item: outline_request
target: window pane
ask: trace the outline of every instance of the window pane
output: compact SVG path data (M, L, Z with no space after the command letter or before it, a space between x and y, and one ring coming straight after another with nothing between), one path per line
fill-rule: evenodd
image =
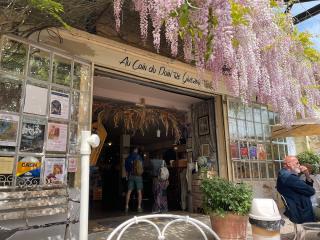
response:
M2 49L1 62L0 67L5 71L10 71L19 74L24 74L25 70L27 55L27 47L25 44L21 43L5 38L3 44Z
M15 81L2 75L0 75L0 110L16 112L19 112L20 108L21 99L22 87L22 82L18 81Z
M246 106L245 111L246 109L246 120L249 121L253 121L253 117L252 108L251 106Z
M265 124L263 124L263 127L265 140L269 140L271 137L271 129L269 125Z
M249 140L255 140L255 139L254 123L253 122L247 122L247 136Z
M272 160L272 154L271 145L270 144L266 144L267 159L268 160Z
M245 160L249 158L248 147L246 142L242 142L241 144L240 142L240 153L241 159L244 159Z
M277 177L279 170L280 172L281 167L281 163L279 162L275 162L275 173Z
M242 119L244 120L245 118L245 109L243 104L239 104L238 107L238 111L237 118Z
M263 178L267 178L267 174L266 163L262 162L259 163L260 171L260 177Z
M267 108L263 106L262 105L261 111L262 123L263 123L267 124L269 121Z
M268 168L269 178L275 178L274 173L274 164L272 163L268 163Z
M71 60L60 56L55 55L54 57L53 76L53 82L57 84L65 85L66 86L70 86L71 80Z
M230 139L238 139L237 132L236 120L234 119L229 118L229 129Z
M252 178L256 178L255 179L259 178L259 168L258 163L251 163L252 174Z
M74 63L74 69L73 84L73 88L83 91L88 91L89 89L90 80L89 82L88 80L90 77L90 68L89 66L78 63Z
M250 163L248 162L244 162L245 174L244 178L248 178L249 180L250 176Z
M278 144L273 144L272 148L273 150L274 160L281 160L279 153Z
M236 118L236 117L237 113L236 115L237 107L237 103L230 101L229 102L229 109L228 113L229 117Z
M274 113L270 111L269 110L268 116L269 114L269 123L270 125L274 125Z
M69 151L70 153L75 154L79 152L79 141L78 130L78 126L75 124L71 124L70 127L70 135L69 140L70 138Z
M45 81L49 81L50 65L50 53L39 49L34 47L33 46L30 50L29 76L30 76L37 79Z
M249 146L249 155L251 160L257 160L257 147L255 143L250 143Z
M239 139L243 139L242 140L246 139L246 132L245 121L241 120L237 120L238 125L238 129Z
M237 141L233 141L235 142L231 142L230 145L231 158L234 159L239 159L239 145Z
M264 144L257 144L257 156L258 160L266 160L267 158L266 148Z
M255 128L257 140L261 140L259 141L263 140L263 134L262 127L261 123L255 123Z
M78 92L73 92L72 97L71 114L71 119L74 121L78 121L79 109L79 101L80 96Z
M279 148L280 160L284 160L284 159L286 155L285 149L285 145L281 144L280 146L279 144Z
M275 124L279 124L280 122L279 118L279 114L278 113L274 113L275 123Z
M260 108L256 107L254 107L253 111L254 117L254 121L257 122L261 122L261 113Z

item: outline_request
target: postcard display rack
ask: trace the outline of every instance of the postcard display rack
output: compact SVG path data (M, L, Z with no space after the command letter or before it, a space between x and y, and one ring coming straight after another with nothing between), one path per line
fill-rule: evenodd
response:
M92 96L91 89L92 83L91 64L87 62L65 55L47 48L12 37L5 36L1 37L0 65L0 187L28 187L44 185L66 185L68 173L77 171L77 165L80 155L79 150L80 130L90 130Z

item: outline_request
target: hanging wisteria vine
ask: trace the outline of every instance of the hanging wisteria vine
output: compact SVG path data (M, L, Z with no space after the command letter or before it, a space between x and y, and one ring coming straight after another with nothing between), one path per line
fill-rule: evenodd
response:
M153 43L158 52L160 48L160 33L163 26L165 30L165 37L171 49L172 56L176 56L178 52L178 41L180 37L184 45L183 49L185 61L195 63L196 67L202 71L207 70L212 72L212 83L213 87L217 86L218 81L224 81L230 93L240 97L245 102L253 101L271 105L275 111L279 112L281 124L290 125L295 119L297 115L311 117L315 116L315 106L320 105L320 92L318 88L316 79L320 69L319 54L309 47L310 43L307 39L307 35L298 33L294 28L291 15L280 12L282 1L267 0L155 0L132 0L134 10L140 13L140 22L141 36L143 40L147 39L149 18L152 24ZM116 29L120 31L120 18L123 0L114 0L114 13L116 20Z

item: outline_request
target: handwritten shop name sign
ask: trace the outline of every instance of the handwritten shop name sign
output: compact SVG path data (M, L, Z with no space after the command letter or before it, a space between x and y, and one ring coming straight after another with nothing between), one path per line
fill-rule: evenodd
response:
M179 84L191 86L196 89L203 88L207 90L213 90L211 81L199 79L193 76L189 73L176 70L167 66L162 65L158 66L143 61L139 59L134 59L127 56L119 61L120 66L124 66L126 68L131 68L131 70L136 71L142 72L170 80L179 81L174 83L179 83Z

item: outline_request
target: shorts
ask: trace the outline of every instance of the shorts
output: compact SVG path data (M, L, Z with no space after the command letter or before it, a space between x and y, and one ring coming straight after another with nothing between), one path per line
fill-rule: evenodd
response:
M142 190L143 188L143 181L142 176L129 176L128 183L128 190L135 190L133 189Z

